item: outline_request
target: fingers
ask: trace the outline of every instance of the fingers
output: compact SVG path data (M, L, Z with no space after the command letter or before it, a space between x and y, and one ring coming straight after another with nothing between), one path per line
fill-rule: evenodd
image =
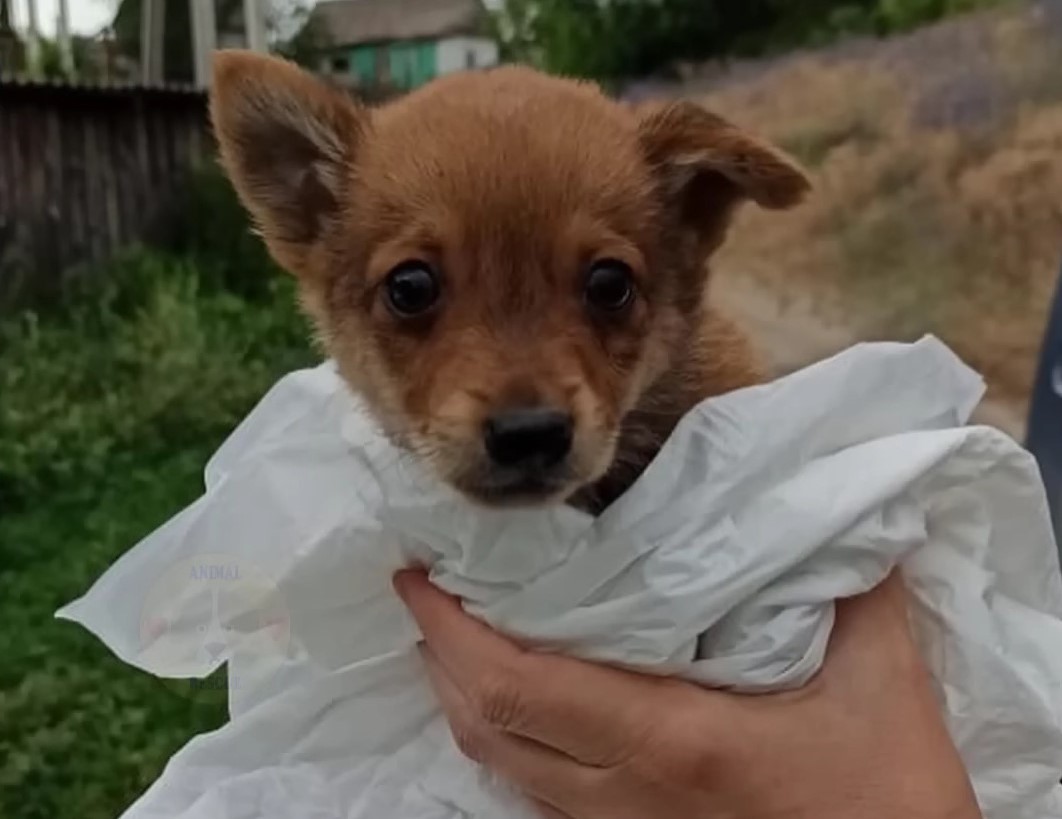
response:
M903 675L912 675L920 678L924 673L924 664L913 639L908 613L908 598L900 570L895 570L879 586L860 596L837 602L836 622L831 639L823 672L826 676L867 678L876 677L885 685Z
M883 582L870 591L858 596L837 601L837 619L832 643L835 649L848 643L869 638L874 641L881 640L883 630L898 636L909 634L906 591L900 571L895 569Z
M544 819L573 819L569 815L561 812L549 805L538 800L531 800L538 814Z
M542 814L550 819L567 816L586 802L599 786L604 773L601 769L588 767L557 751L535 742L499 731L481 718L428 647L421 650L432 683L448 720L454 740L464 755L494 771L536 802Z
M424 573L417 571L402 571L394 577L394 588L415 619L427 643L435 655L451 673L459 684L475 674L500 666L508 667L521 661L522 650L464 612L458 600L435 588Z
M394 586L417 621L433 657L480 720L496 730L523 737L562 752L586 764L604 767L623 760L653 724L653 716L646 711L657 698L647 695L650 688L672 684L667 681L641 677L563 657L526 652L465 613L457 601L435 588L421 572L399 573Z
M839 610L872 611L882 615L890 611L896 613L906 610L906 590L900 569L894 569L878 586L859 596L845 599L838 602Z

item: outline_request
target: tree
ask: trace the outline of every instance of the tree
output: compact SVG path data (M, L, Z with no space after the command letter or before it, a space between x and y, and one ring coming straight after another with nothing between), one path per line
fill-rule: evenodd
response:
M663 70L677 62L758 49L763 35L782 20L782 10L791 7L780 0L744 0L738 3L721 0L508 0L497 15L495 29L506 57L538 65L546 70L601 79L646 75Z
M733 55L748 55L817 43L848 34L883 34L903 30L997 0L507 0L494 17L494 31L507 58L530 63L554 72L605 80L642 76L664 71L679 61L702 60Z
M192 40L192 25L189 0L166 0L163 42L163 73L168 82L191 82L194 77L194 60ZM305 0L269 0L265 15L268 38L282 51L295 58L303 56L310 50L311 38L317 27L304 25L308 17L309 5ZM114 19L113 27L120 53L140 60L141 17L143 0L121 0ZM216 17L220 29L243 26L243 0L216 0Z
M319 17L312 15L312 7L304 0L274 0L273 8L267 18L267 24L274 47L279 54L304 66L313 67L322 53L330 43L330 34Z
M170 82L192 82L194 78L194 59L192 41L190 4L185 0L168 0L165 5L165 13L163 39L163 77ZM118 49L123 54L140 62L141 56L141 25L143 0L121 0L114 19L113 26ZM234 0L223 0L219 5L231 5Z

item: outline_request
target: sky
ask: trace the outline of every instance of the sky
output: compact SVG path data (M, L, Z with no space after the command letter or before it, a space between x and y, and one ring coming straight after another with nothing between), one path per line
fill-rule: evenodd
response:
M71 32L77 34L94 34L111 20L117 0L67 0ZM58 0L36 0L38 21L41 31L48 36L54 36L59 5ZM26 0L14 0L14 12L16 23L20 28L26 25L28 14Z
M116 4L109 0L67 0L72 32L80 34L92 34L111 21ZM58 7L58 0L37 0L42 29L50 32L54 30Z
M71 31L75 34L94 34L111 21L118 0L67 0ZM59 0L37 0L38 19L42 32L50 36L54 34L59 4ZM26 21L26 0L14 0L16 20L19 26L24 26ZM487 6L497 6L498 0L490 0ZM316 0L309 0L308 5L313 5ZM170 0L170 2L181 2L181 0Z

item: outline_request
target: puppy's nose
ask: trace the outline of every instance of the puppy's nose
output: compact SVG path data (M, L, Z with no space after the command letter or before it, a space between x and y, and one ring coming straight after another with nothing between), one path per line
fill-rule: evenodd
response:
M556 465L566 457L572 446L573 420L570 414L547 408L521 408L509 410L492 415L485 423L484 435L487 451L495 464L508 467L527 466L548 467Z

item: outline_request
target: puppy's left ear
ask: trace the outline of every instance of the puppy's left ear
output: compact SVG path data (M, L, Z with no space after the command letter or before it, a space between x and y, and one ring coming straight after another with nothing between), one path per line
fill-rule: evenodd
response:
M646 106L637 109L639 136L644 154L657 179L666 206L700 237L704 251L710 252L720 245L735 208L746 199L768 209L787 209L801 202L810 190L810 182L802 170L780 152L690 101Z

